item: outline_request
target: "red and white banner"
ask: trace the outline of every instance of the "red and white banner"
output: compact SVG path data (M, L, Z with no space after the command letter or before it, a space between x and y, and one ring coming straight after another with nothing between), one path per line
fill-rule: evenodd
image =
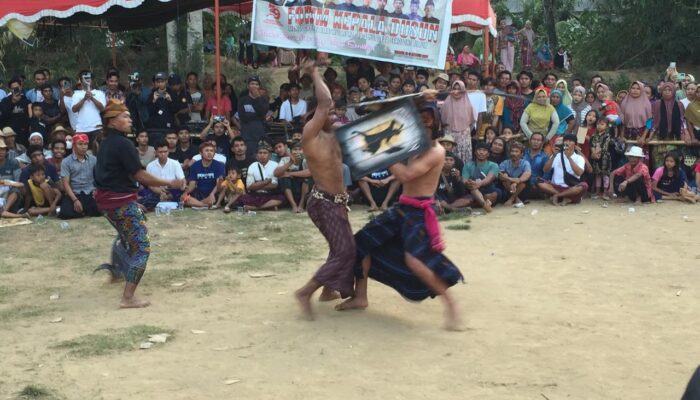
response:
M404 0L395 0L387 4L386 0L328 0L322 2L315 0L254 0L252 42L265 45L287 48L311 48L334 54L433 68L443 69L447 51L452 13L452 0Z

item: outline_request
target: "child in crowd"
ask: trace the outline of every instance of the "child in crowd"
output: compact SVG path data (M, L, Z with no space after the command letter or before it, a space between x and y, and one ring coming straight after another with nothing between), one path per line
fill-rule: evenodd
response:
M219 208L225 200L226 204L224 208L224 213L230 213L232 205L238 201L239 197L245 193L245 186L242 180L240 171L234 166L229 166L227 172L225 179L220 182L220 191L217 200L213 209Z
M590 110L586 115L584 120L585 124L582 128L587 130L586 135L585 141L579 145L581 148L583 154L587 159L591 159L591 137L596 133L599 117L599 113L594 110Z
M504 139L508 145L514 138L515 140L516 136L512 128L508 127L509 128L503 128L500 137Z
M30 216L49 215L54 213L61 197L61 192L56 188L52 186L56 185L47 179L44 167L39 165L30 165L29 168L30 177L26 184L26 189L25 208Z
M609 132L609 121L606 119L600 119L597 123L596 129L590 139L590 158L593 169L593 173L595 181L595 187L596 193L593 197L594 200L601 196L605 200L609 200L607 194L609 187L609 175L611 171L611 156L609 151L611 140Z
M652 187L656 201L665 200L674 200L683 201L694 204L697 202L698 198L689 188L687 182L687 177L684 170L680 166L680 158L674 153L666 153L664 161L664 165L656 169L652 177Z
M614 95L612 91L609 90L605 92L604 101L601 106L601 111L605 117L609 121L617 126L620 122L620 119L618 109L618 104L616 103Z
M498 135L496 131L493 127L488 127L485 131L484 138L484 142L488 144L490 146L496 138Z
M343 125L348 124L350 121L346 114L347 112L347 105L345 100L339 100L335 102L335 107L336 123Z

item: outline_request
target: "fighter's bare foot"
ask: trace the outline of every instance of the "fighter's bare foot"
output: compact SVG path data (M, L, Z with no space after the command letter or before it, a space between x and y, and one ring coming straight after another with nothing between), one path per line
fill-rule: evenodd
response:
M314 315L311 306L311 294L305 293L298 289L295 293L295 297L301 308L302 314L302 318L306 320L310 321L314 320Z
M351 298L335 306L335 310L339 311L358 310L365 310L368 306L368 300L365 298L351 297Z
M129 298L125 298L123 297L120 303L120 308L124 309L129 308L142 308L147 307L151 304L148 300L143 300L138 298L134 296L134 297Z

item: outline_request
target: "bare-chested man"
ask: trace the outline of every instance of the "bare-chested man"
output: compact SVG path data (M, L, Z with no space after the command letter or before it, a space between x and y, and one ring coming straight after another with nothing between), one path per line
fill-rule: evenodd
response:
M445 159L445 150L437 141L439 126L436 109L432 105L421 106L420 113L427 135L431 138L432 147L424 153L409 160L408 164L396 163L388 169L403 185L403 192L398 204L370 222L355 235L358 256L355 267L357 277L355 296L336 306L336 310L363 309L368 306L367 289L367 278L370 277L395 289L405 298L418 301L441 294L446 310L446 328L451 330L460 329L460 317L454 300L446 289L463 279L461 272L452 262L443 255L444 245L440 237L439 224L434 210L435 202L433 197Z
M343 298L351 296L353 292L353 267L356 256L354 240L347 213L348 198L343 179L341 150L336 138L333 125L333 102L330 91L324 82L313 61L306 61L303 66L303 72L312 75L318 104L304 127L302 141L305 156L315 185L311 191L307 207L308 214L328 242L330 249L328 258L308 283L296 291L295 295L306 318L312 319L311 297L318 288L325 286L320 300L331 300L335 298L333 291L338 291Z

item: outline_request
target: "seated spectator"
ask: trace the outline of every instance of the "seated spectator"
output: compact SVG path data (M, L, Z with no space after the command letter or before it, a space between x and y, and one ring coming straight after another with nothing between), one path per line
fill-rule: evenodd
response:
M446 152L443 168L436 192L436 198L438 199L440 207L443 211L455 211L458 209L452 206L453 203L466 195L466 188L462 179L461 173L456 167L455 160L456 158L454 154L450 152Z
M201 160L196 161L190 168L188 179L188 185L181 197L181 202L188 206L195 207L210 207L215 204L218 185L225 175L225 164L214 159L215 151L215 144L212 142L205 142L200 145L200 150Z
M697 202L698 198L689 188L687 182L687 178L684 170L680 166L680 158L674 153L671 152L666 154L664 161L664 165L656 169L652 177L652 188L654 192L655 199L658 201L663 200L672 200L685 201L693 204Z
M189 129L183 126L178 132L178 143L174 154L175 158L180 164L183 170L183 172L188 170L194 162L193 157L197 155L197 149L191 143L191 139Z
M246 181L247 194L241 196L240 201L247 210L254 210L259 209L263 210L276 208L284 203L284 195L279 194L278 181L274 173L279 164L270 160L271 154L271 147L265 142L259 142L257 151L256 162L254 162L248 167Z
M44 166L33 164L27 167L29 178L25 185L25 208L30 216L47 215L53 214L56 210L58 202L60 201L61 195L60 191L55 186L55 182L50 182L47 178Z
M177 132L168 132L165 136L165 140L167 144L168 148L168 157L177 160L176 151L177 153L178 141L179 141Z
M545 174L544 167L549 158L543 150L545 136L539 132L534 132L530 137L529 142L530 146L522 159L530 164L531 174L528 186L523 195L526 199L541 198L541 193L538 188L537 184L539 181L548 179Z
M149 146L149 135L147 131L142 131L137 134L136 138L137 148L140 160L143 167L146 167L149 163L155 159L155 149L151 146Z
M46 125L43 120L43 111L42 107L40 103L33 103L31 107L32 107L32 117L29 118L29 125L28 127L30 132L37 132L41 134L45 142L49 141L47 129Z
M455 152L457 144L455 140L452 135L447 134L438 140L440 144L444 147L446 152L452 153L454 160L454 168L461 172L464 166L464 161L458 158Z
M509 194L509 198L505 201L504 205L508 207L512 206L518 208L526 206L520 198L520 194L525 190L529 183L529 179L531 175L531 167L527 160L523 160L524 146L518 142L513 142L510 147L510 159L504 161L499 165L500 173L499 177L505 192Z
M221 204L226 200L226 204L224 208L224 213L230 213L231 209L231 206L237 202L241 195L245 194L245 186L240 176L240 172L233 166L227 166L227 174L225 179L221 181L220 185L218 198L216 204L213 208L221 207Z
M572 134L563 135L563 144L554 146L554 152L545 165L543 170L546 172L552 171L552 177L551 181L542 181L538 183L538 188L547 195L550 195L551 202L555 205L566 205L572 203L576 204L581 202L582 198L588 189L588 184L581 179L586 167L586 161L583 156L575 152L577 136Z
M61 202L61 207L58 217L62 219L66 219L79 218L85 216L100 216L101 214L97 208L96 202L93 196L95 190L94 181L94 168L96 164L96 157L88 153L89 137L85 134L76 134L73 138L73 150L72 154L65 158L61 164L61 173L64 195Z
M489 160L490 147L485 143L481 142L476 145L475 160L466 163L462 173L465 185L469 192L468 196L453 203L453 206L460 208L468 206L477 206L482 207L485 211L491 213L493 204L496 204L501 195L501 190L497 188L495 183L500 172L498 164Z
M165 181L180 180L184 180L185 176L181 166L178 161L169 158L168 142L162 141L156 144L156 154L157 158L149 163L146 167L146 172ZM152 186L147 189L146 194L138 201L148 209L153 209L161 201L178 202L182 194L182 188L172 189Z
M63 140L56 140L51 143L51 151L52 157L49 159L47 159L47 163L52 164L57 171L61 171L61 166L66 154L66 142Z
M280 141L275 143L273 147L273 152L271 155L271 160L279 164L281 160L289 155L289 147L285 141Z
M0 135L4 140L5 144L7 147L7 159L14 159L19 156L26 153L27 150L25 146L16 142L16 137L17 135L14 130L10 127L4 127Z
M21 170L18 162L13 158L8 158L7 155L9 152L2 138L0 138L0 217L11 218L18 218L24 216L15 213L19 207L22 196L21 190L25 186L19 180ZM15 205L14 209L11 207Z
M374 172L367 176L362 178L358 181L358 185L369 204L368 212L387 210L392 203L401 186L400 182L396 180L394 176L387 170L382 170ZM376 206L378 202L381 203L381 207Z
M238 136L233 138L231 145L229 154L226 165L227 171L231 168L238 170L242 181L246 184L248 167L255 162L255 159L247 157L246 141L240 136Z
M628 200L638 204L649 202L655 203L655 199L652 188L652 182L648 167L641 161L644 157L643 150L637 146L632 146L625 154L629 162L620 167L610 173L611 190L619 197L623 200Z
M490 146L490 151L489 160L499 165L508 158L507 147L505 138L499 136L493 140Z
M222 116L211 116L208 125L204 127L199 136L202 141L213 141L216 145L216 154L226 155L229 150L231 137L232 138L236 136L236 132L231 127L229 121Z
M56 169L52 165L47 163L46 160L44 150L39 146L33 145L35 146L30 146L27 152L31 165L40 166L44 167L45 174L53 184L59 182L59 175ZM29 170L25 167L20 174L20 183L26 184L29 178Z
M291 153L281 159L274 173L278 179L279 185L291 207L293 212L299 213L304 211L306 196L309 190L308 178L312 177L304 159L301 141L292 144Z

